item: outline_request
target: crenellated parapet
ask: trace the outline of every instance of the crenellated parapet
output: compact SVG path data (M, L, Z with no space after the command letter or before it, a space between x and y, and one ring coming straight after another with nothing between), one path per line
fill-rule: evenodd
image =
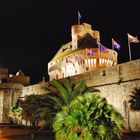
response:
M82 38L84 38L85 35L88 34L92 37L98 41L100 41L100 35L99 31L93 30L92 29L90 24L84 23L80 25L74 25L71 27L71 31L72 43L72 49L77 49L78 47L78 40Z

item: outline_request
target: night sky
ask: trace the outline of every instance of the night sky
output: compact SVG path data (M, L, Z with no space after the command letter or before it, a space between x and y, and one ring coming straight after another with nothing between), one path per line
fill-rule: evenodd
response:
M52 59L62 44L64 44L71 41L71 26L77 23L77 11L79 10L82 16L81 23L86 22L92 25L92 28L100 31L101 43L105 46L111 49L111 38L114 38L121 46L121 50L118 52L119 56L119 63L121 63L129 61L128 47L127 40L127 33L129 33L140 38L140 0L130 0L132 1L124 0L119 1L111 0L50 0L1 0L0 5L0 63L9 69L9 73L16 73L20 69L27 75L31 76L31 82L34 83L38 82L42 80L42 76L46 76L46 80L48 80L47 67L48 62ZM131 44L132 58L134 60L140 58L140 43L136 44Z

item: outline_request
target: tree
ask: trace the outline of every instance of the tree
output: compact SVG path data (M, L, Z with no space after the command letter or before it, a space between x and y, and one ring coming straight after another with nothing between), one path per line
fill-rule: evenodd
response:
M22 118L27 121L30 121L32 127L31 131L31 135L34 139L34 137L39 131L39 124L38 126L39 122L44 118L41 118L41 114L38 113L41 108L44 108L46 101L47 103L46 99L46 95L36 95L32 94L32 95L25 96L25 100L21 100L19 103L19 106L23 109L22 114Z
M95 89L92 89L88 88L85 82L86 81L79 81L78 83L74 84L73 84L69 78L68 78L61 81L55 80L51 81L47 87L43 87L50 92L48 95L48 100L46 108L44 108L40 109L40 112L44 112L47 111L45 115L46 115L46 120L47 120L49 125L51 126L53 122L57 112L61 111L62 108L67 105L71 103L71 101L75 99L78 95L81 95L89 91L95 91Z
M36 112L39 106L39 100L38 102L39 99L37 95L28 95L30 96L26 96L25 98L26 99L20 102L20 106L23 110L22 114L22 118L26 120L26 121L30 121L34 129L36 126L37 116Z
M140 111L140 88L134 88L131 95L130 96L130 100L129 101L131 110L138 111Z
M23 115L21 115L23 110L22 109L21 107L13 106L11 108L10 106L9 113L9 117L12 118L13 122L15 123L20 120L21 120L22 116Z
M40 109L45 107L48 100L47 99L46 95L36 95L32 94L32 95L25 96L25 100L22 100L20 101L18 106L19 106L23 109L22 114L22 118L26 120L31 122L31 123L34 128L37 127L37 125L36 127L38 121L41 119L44 119L39 117L42 115L38 114L38 112Z
M58 112L56 115L53 125L54 132L56 133L56 140L105 140L109 140L120 138L121 134L121 130L123 126L123 121L122 117L116 110L112 105L107 104L107 102L105 98L100 97L94 93L87 93L85 94L81 96L81 95L74 99L69 105L62 107L62 111Z

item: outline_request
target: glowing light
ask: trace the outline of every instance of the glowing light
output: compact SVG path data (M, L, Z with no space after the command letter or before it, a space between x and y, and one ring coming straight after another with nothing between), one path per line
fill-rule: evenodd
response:
M91 59L91 66L93 66L93 59Z
M90 59L88 59L88 64L90 67Z
M102 59L102 63L106 62L105 61L105 59Z
M101 65L102 61L102 59L99 59L99 65Z
M85 62L86 66L88 63L86 58Z
M96 66L96 61L98 60L94 59L93 58L94 64L95 68Z

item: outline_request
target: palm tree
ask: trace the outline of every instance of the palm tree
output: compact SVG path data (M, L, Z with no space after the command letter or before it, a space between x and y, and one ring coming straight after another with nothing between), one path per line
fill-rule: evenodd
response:
M122 116L118 113L114 107L108 104L107 103L106 99L100 97L94 93L87 93L74 99L70 104L62 108L62 109L63 110L56 114L55 120L53 124L53 129L56 135L56 140L110 140L120 138L121 134L121 130L123 126L123 121Z
M81 95L89 91L95 91L95 89L91 88L93 89L88 88L85 82L86 81L79 81L78 83L74 84L73 84L69 78L68 78L61 81L55 80L51 81L47 87L43 87L44 89L49 91L50 92L47 97L48 97L48 100L45 107L39 110L40 111L39 115L42 112L44 112L44 116L50 125L51 126L53 122L55 116L57 112L58 112L65 106L71 103L71 101L75 99L78 95Z
M140 88L134 88L131 95L130 96L130 100L129 101L131 110L138 111L140 111Z

